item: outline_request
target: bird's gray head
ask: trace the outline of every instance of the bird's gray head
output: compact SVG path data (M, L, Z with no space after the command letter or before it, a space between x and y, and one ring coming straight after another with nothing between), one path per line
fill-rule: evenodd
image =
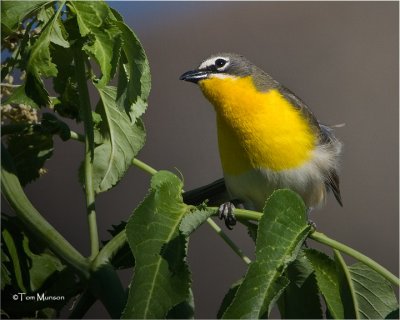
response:
M275 84L275 81L267 74L241 55L230 53L218 53L220 54L215 54L204 60L196 69L186 72L180 76L180 80L184 80L190 82L197 83L202 80L212 78L233 78L251 76L257 88L263 90L269 88Z
M223 78L230 77L239 77L248 76L252 74L252 70L254 65L244 57L240 55L231 53L221 53L219 54L215 54L206 59L199 65L197 69L189 71L181 75L180 80L190 81L196 83L201 80L208 78L215 77Z

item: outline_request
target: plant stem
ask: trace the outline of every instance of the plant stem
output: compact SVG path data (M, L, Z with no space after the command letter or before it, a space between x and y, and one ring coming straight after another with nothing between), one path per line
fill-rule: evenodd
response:
M250 264L251 262L250 258L247 257L242 251L222 230L211 218L207 218L207 222L211 227L228 245L246 264Z
M262 213L254 211L243 209L235 208L235 217L240 220L248 220L259 221L262 215ZM214 208L217 210L219 209L216 207L211 207Z
M400 280L388 270L370 258L355 250L341 243L326 236L325 234L316 231L311 233L309 237L314 240L320 243L327 245L344 253L352 257L368 266L375 271L384 277L394 285L400 286Z
M17 216L29 230L45 243L58 257L73 268L82 278L87 279L89 276L89 265L85 258L55 229L50 225L34 207L25 194L15 173L15 169L13 166L12 161L7 151L2 144L1 157L2 155L1 182L2 192Z
M157 173L157 170L156 170L150 166L143 162L135 158L134 160L133 158L132 164L142 170L150 174L151 175L153 175Z
M350 316L353 318L357 319L361 319L361 315L360 314L358 301L357 299L353 281L352 281L350 272L348 267L339 251L335 249L333 249L336 262L340 265L343 273L343 275L346 279L346 282L348 286L348 290L350 293L352 304L352 308L351 312L346 318Z
M92 269L94 270L98 269L101 265L108 263L110 260L117 252L127 241L125 230L123 230L120 232L108 242L107 242L96 257L92 264Z
M80 106L84 123L85 133L85 148L84 169L85 185L86 205L91 247L91 252L90 259L93 260L99 251L99 241L95 208L95 194L93 186L93 169L92 165L93 161L94 138L93 127L92 113L88 88L87 84L85 64L85 57L79 47L74 50L75 57L74 55L77 82L78 84Z

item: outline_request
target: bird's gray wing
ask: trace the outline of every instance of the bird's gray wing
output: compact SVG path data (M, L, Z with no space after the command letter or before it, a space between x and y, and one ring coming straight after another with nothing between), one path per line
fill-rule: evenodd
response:
M291 104L300 110L318 136L318 143L321 145L327 145L331 147L335 152L339 153L340 146L340 142L336 138L333 132L332 128L325 125L320 124L314 115L304 102L286 87L280 85L278 88L279 92L287 99L291 102ZM327 174L328 181L326 183L327 187L332 190L335 197L340 205L343 206L340 191L338 174L336 168L330 168Z

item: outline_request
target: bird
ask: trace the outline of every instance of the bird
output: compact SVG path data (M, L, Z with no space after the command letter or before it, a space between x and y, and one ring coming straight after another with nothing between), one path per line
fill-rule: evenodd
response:
M336 137L332 127L320 123L306 104L291 91L243 56L235 53L217 53L202 61L198 67L182 74L179 79L197 84L215 110L219 152L224 178L204 188L209 191L220 189L224 183L230 199L219 207L220 217L224 218L229 229L235 224L235 219L231 217L236 206L241 204L244 208L262 212L267 198L277 189L289 189L299 194L309 210L323 206L326 201L328 192L332 191L339 204L343 207L338 174L343 144Z

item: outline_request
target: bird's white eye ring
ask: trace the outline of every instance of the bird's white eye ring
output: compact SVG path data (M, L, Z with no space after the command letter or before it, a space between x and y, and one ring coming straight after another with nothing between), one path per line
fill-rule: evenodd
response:
M221 58L218 58L217 60L216 58L215 65L217 68L218 69L219 69L225 66L227 62L227 61Z

